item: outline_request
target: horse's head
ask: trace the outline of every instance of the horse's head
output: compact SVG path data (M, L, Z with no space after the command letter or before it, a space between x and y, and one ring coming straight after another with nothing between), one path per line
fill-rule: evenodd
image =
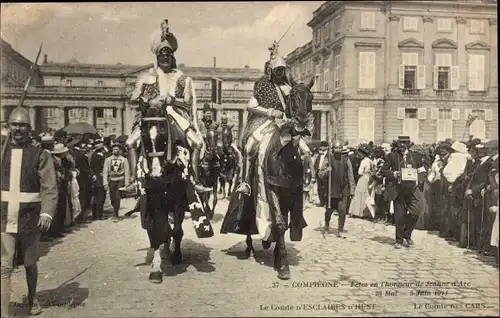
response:
M233 141L232 126L224 126L222 130L222 145L224 149L226 149L230 147Z
M147 112L147 117L142 117L141 130L141 137L143 150L142 155L142 161L140 166L146 177L154 178L158 178L162 176L168 159L169 161L175 154L176 148L171 143L169 124L166 117L159 114L161 113L151 109Z
M312 78L309 84L299 83L292 82L292 86L286 106L285 113L286 117L289 118L293 129L299 133L312 134L313 121L312 110L312 104L313 96L311 89L314 84L314 78Z

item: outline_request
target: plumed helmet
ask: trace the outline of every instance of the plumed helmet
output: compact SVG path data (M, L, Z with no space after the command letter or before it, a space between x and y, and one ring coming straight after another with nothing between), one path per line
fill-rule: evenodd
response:
M274 69L278 67L286 67L286 63L283 57L279 55L278 55L271 59L270 61L270 65L269 65L271 69Z
M8 122L9 124L13 123L24 124L30 125L30 118L29 113L27 109L21 107L17 107L17 108L13 110L9 116Z
M226 112L223 112L221 116L221 121L223 121L227 122L228 121L228 117Z
M281 66L282 67L286 67L286 63L283 57L279 55L279 45L275 40L272 45L268 48L270 52L270 56L269 67L272 69L274 69Z
M158 55L163 48L169 48L174 54L178 48L178 43L176 37L169 30L168 19L165 19L160 26L160 30L155 32L153 35L151 43L151 50L153 54Z

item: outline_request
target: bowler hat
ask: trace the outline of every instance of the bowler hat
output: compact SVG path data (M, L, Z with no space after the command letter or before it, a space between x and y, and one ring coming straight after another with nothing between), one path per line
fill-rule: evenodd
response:
M328 147L328 142L326 141L321 141L320 146L323 147Z

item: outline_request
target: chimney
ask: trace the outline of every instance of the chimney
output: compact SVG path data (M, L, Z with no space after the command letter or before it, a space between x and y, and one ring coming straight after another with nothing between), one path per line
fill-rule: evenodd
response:
M44 59L43 64L47 64L48 62L48 55L46 54L44 54Z
M216 68L217 67L216 64L216 57L213 57L213 67Z

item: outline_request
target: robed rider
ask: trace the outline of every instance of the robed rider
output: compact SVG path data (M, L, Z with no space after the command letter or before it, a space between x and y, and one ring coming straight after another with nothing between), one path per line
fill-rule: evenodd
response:
M252 191L251 186L251 173L260 143L268 131L267 130L275 120L283 118L286 103L294 82L291 76L290 71L283 57L278 54L278 46L276 42L269 49L271 53L271 59L266 63L265 70L265 75L254 84L253 97L249 102L247 109L248 113L247 123L242 136L242 144L244 148L243 155L243 165L240 185L236 191L246 195L250 195ZM302 139L299 144L301 152L310 155L310 150Z
M185 136L191 149L191 158L193 176L195 183L194 187L197 192L211 192L210 188L203 187L199 181L200 156L203 145L203 139L194 122L197 113L195 101L195 92L193 80L189 77L185 76L182 71L177 68L176 59L174 55L178 48L177 38L169 31L168 20L164 20L161 24L161 34L154 37L151 46L151 50L155 57L154 67L139 76L129 102L156 109L161 112L165 111L169 118L175 122ZM137 156L137 147L140 136L141 110L138 106L134 121L133 130L126 143L131 149L128 154L132 172L136 172ZM136 188L132 181L129 187L119 189L123 191L132 191Z

